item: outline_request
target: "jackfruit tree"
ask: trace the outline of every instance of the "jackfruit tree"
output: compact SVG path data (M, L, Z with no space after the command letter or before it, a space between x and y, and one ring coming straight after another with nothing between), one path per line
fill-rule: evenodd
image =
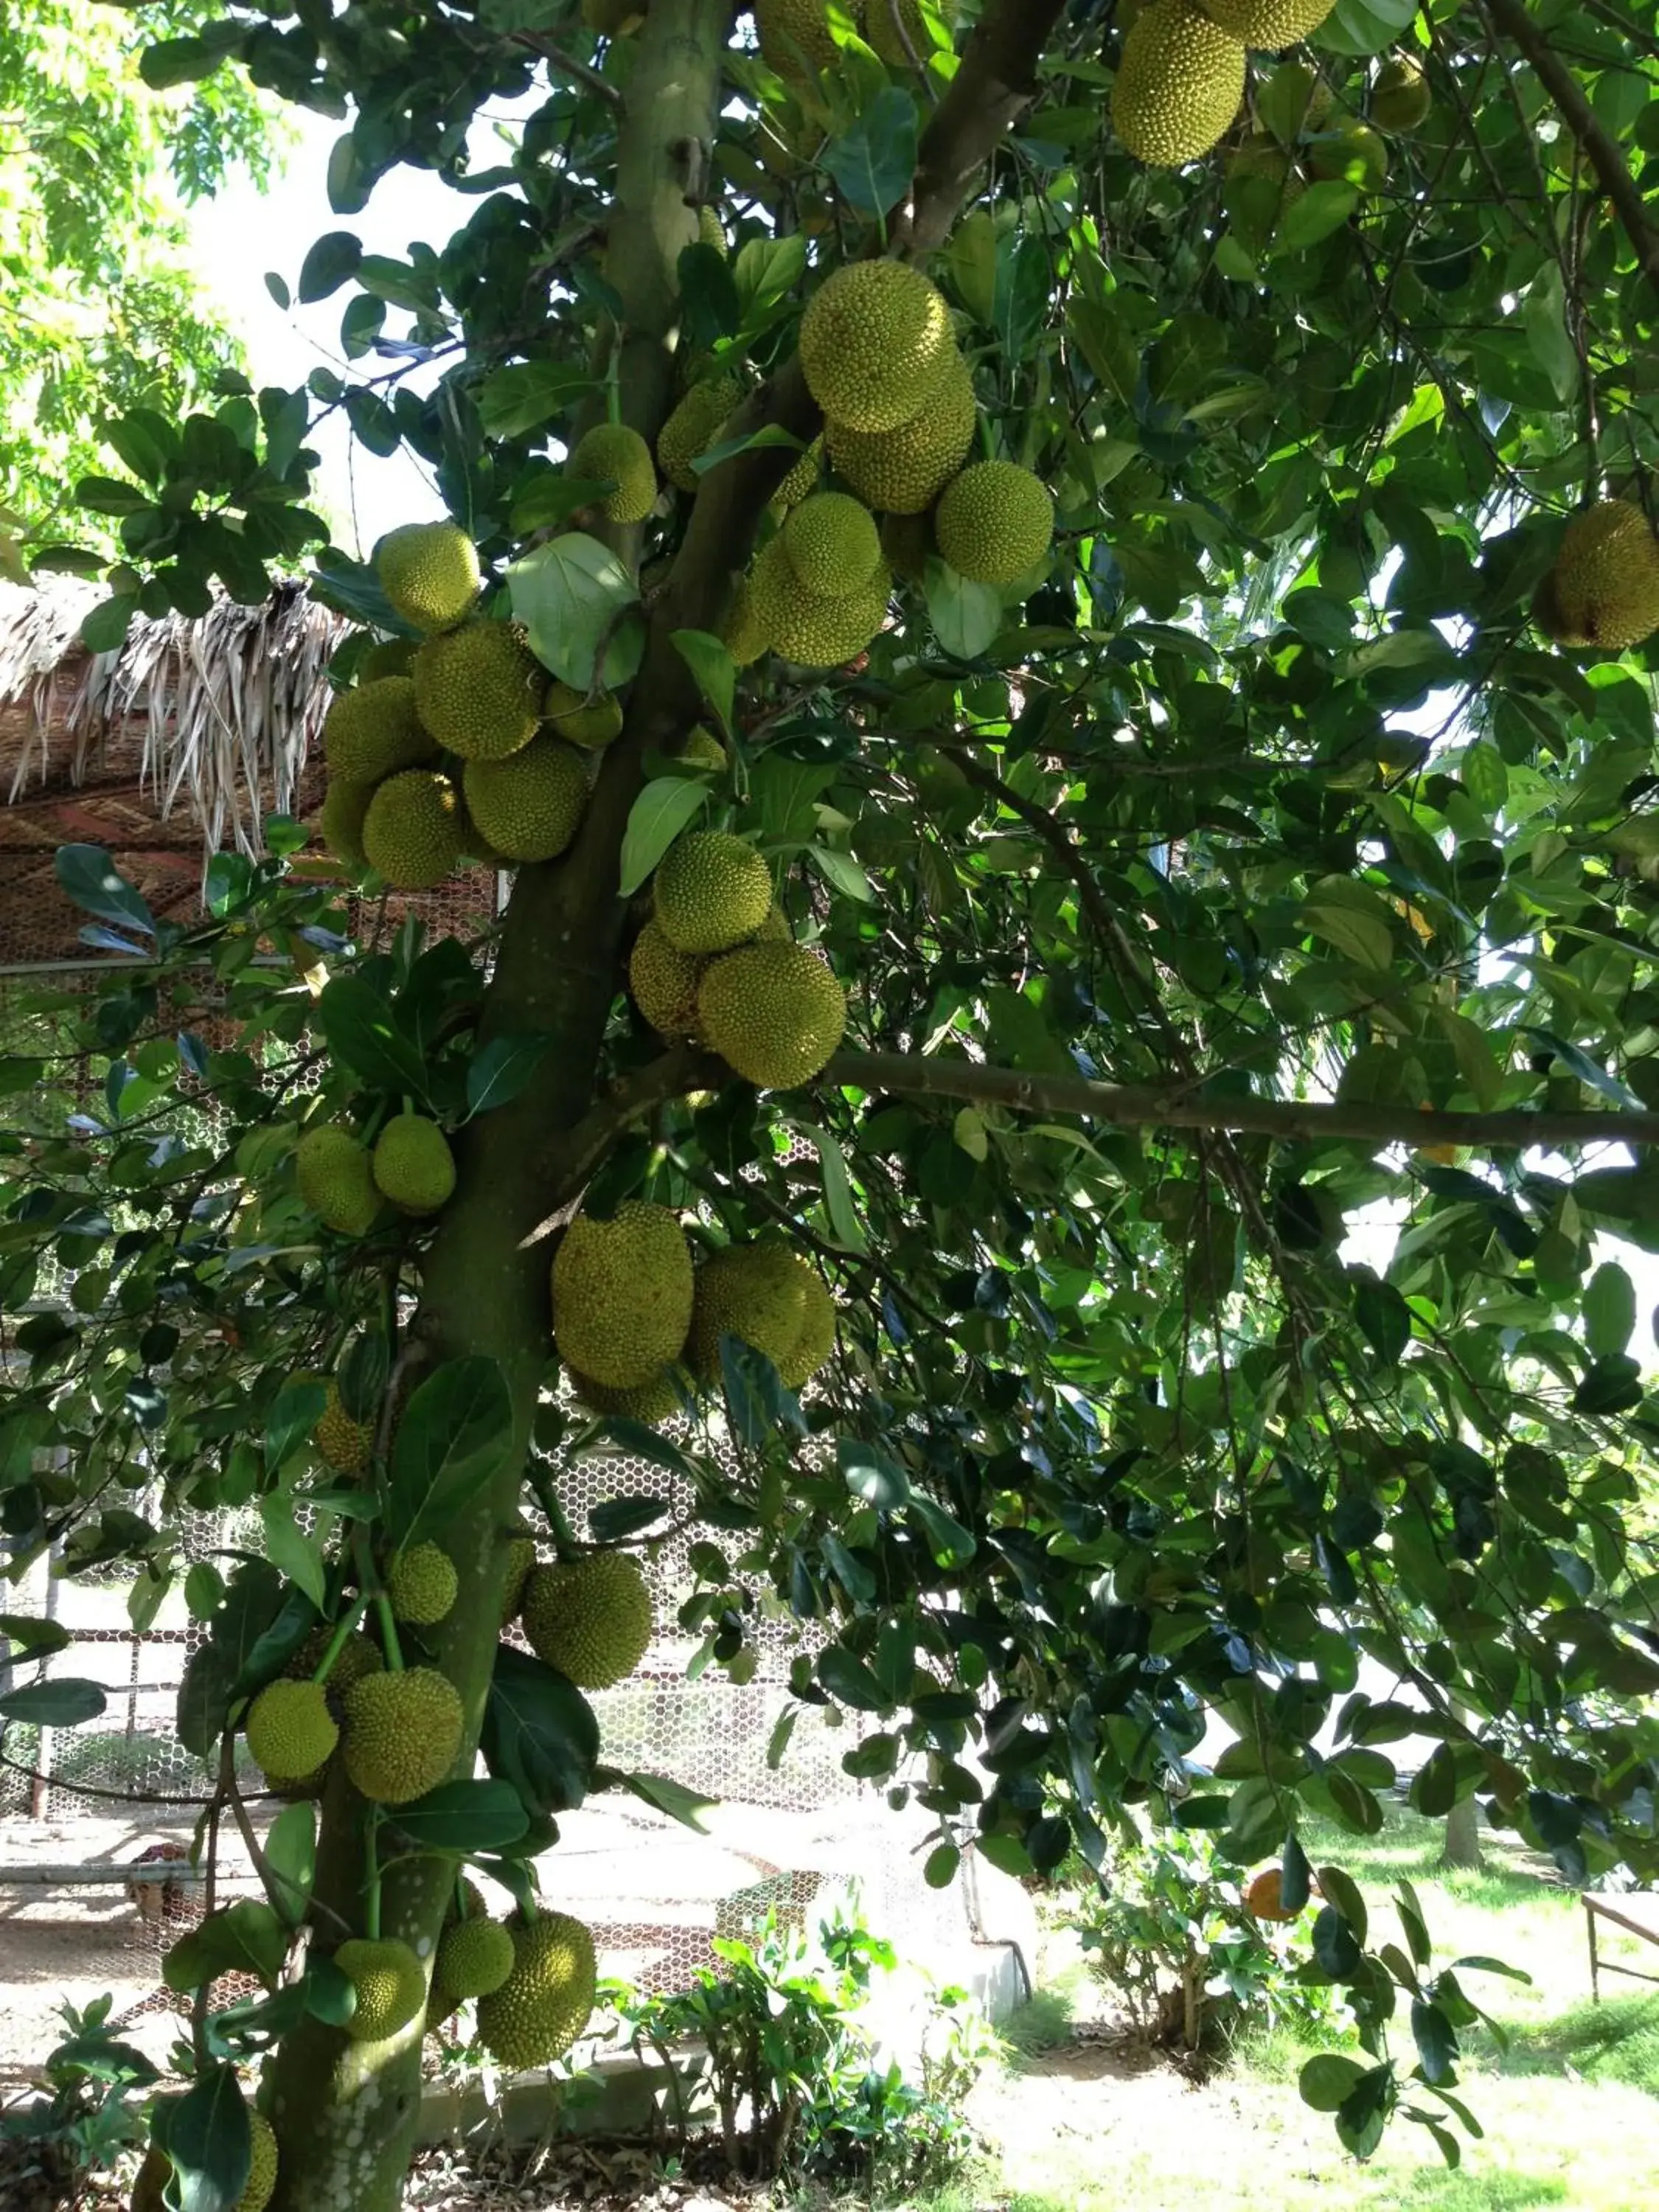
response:
M581 2034L595 1986L592 1933L560 1906L558 1817L607 1787L686 1808L672 1782L608 1765L592 1705L647 1652L661 1499L626 1498L572 1526L567 1477L585 1454L618 1448L673 1468L702 1524L674 1629L741 1682L763 1607L799 1624L793 1711L851 1715L848 1771L930 1820L929 1880L948 1885L966 1857L1041 1878L1135 1809L1209 1832L1277 1914L1308 1905L1307 1823L1376 1832L1402 1737L1429 1738L1410 1796L1436 1818L1471 1800L1580 1882L1617 1866L1659 1874L1659 1737L1645 1255L1659 1250L1659 829L1651 672L1658 616L1651 23L1634 8L1394 0L965 0L647 2L619 14L563 0L228 0L220 17L154 48L152 82L234 74L342 120L326 181L340 222L272 285L341 308L342 368L223 397L183 423L116 414L112 475L82 489L125 541L88 635L218 588L257 601L287 563L352 625L333 660L319 819L270 821L261 857L216 856L199 919L161 926L100 852L67 848L58 873L112 964L95 1002L58 1010L102 1083L59 1103L52 1064L10 1053L0 1283L12 1393L0 1415L0 1520L15 1565L128 1570L141 1622L178 1582L204 1631L177 1723L205 1774L203 1836L260 1814L265 1899L180 1937L168 1984L201 1996L155 2106L146 2189L219 2212L273 2183L272 2212L392 2212L409 2164L427 2029L477 2038L504 2069L545 2064ZM1474 1967L1435 1970L1419 1925L1393 1944L1340 1866L1322 1865L1309 1972L1344 1989L1354 2026L1305 2087L1361 2156L1397 2112L1455 2148L1459 2041L1480 2033ZM312 423L338 409L370 453L413 453L442 501L357 560L313 514ZM350 223L409 163L457 186L453 236L367 255ZM0 1695L0 1717L69 1725L99 1705L46 1624L4 1619L43 1676ZM191 1516L230 1513L264 1546L185 1568ZM425 892L507 883L500 920L463 935ZM264 1996L215 1992L253 1959Z

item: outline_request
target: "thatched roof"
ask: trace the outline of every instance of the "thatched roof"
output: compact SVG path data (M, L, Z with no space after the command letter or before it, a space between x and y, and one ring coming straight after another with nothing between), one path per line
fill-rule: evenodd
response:
M93 655L79 642L79 623L102 594L95 586L52 578L36 590L0 583L0 801L14 808L34 791L67 785L94 796L113 739L125 740L126 790L135 780L143 811L152 822L186 817L192 842L210 851L229 844L256 853L264 815L295 811L302 775L328 705L327 663L349 624L311 599L301 583L283 583L263 605L247 608L223 598L200 620L137 618L119 651Z

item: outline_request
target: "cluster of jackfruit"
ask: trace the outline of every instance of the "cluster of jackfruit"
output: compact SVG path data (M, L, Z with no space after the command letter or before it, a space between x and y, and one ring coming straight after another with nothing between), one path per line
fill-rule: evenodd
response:
M1626 500L1607 500L1593 505L1577 515L1565 532L1555 561L1538 590L1532 611L1540 628L1559 644L1619 652L1644 641L1659 629L1659 539L1649 518L1638 506Z
M823 1366L834 1351L836 1320L834 1299L818 1273L778 1237L728 1247L709 1256L696 1271L688 1361L699 1378L711 1382L720 1374L720 1338L729 1333L769 1357L786 1387L799 1390Z
M335 699L322 731L329 780L319 826L331 851L352 866L371 866L398 890L432 890L464 864L530 862L556 858L574 839L586 803L589 772L582 751L603 744L620 728L620 708L605 696L592 702L550 681L516 626L477 616L480 574L472 542L453 523L411 525L387 534L375 549L375 572L396 614L424 633L422 642L386 639L363 655L356 686ZM604 505L616 518L648 511L656 490L649 454L635 434L601 426L577 445L571 467L613 484Z
M804 88L836 62L837 50L830 26L826 0L757 0L754 13L762 52L769 65L788 83ZM868 46L892 69L926 65L935 47L919 0L843 0L843 10ZM946 30L951 28L956 13L954 0L933 0L933 12Z
M846 1022L846 996L831 970L814 952L793 942L785 917L774 903L767 863L743 839L722 831L698 831L679 838L665 856L653 879L654 912L635 940L629 959L629 988L643 1018L666 1037L696 1037L720 1053L738 1076L763 1088L793 1088L819 1073L841 1042Z
M278 2154L276 2136L270 2122L258 2110L249 2110L250 2163L247 2180L230 2212L265 2212L274 2194L278 2176ZM149 2149L135 2179L130 2204L131 2212L167 2212L167 2187L173 2174L173 2161L166 2151L154 2143Z
M362 1236L374 1226L387 1202L404 1214L419 1217L439 1212L453 1191L457 1174L453 1156L445 1134L435 1123L410 1110L392 1117L382 1128L372 1151L341 1123L321 1123L305 1132L295 1149L295 1184L302 1201L328 1227L344 1235ZM323 1438L320 1423L319 1441L331 1463L346 1472L358 1471L349 1462L352 1438L337 1427L332 1439ZM337 1414L331 1401L325 1421Z
M1131 155L1151 166L1176 166L1199 157L1216 145L1237 114L1244 93L1247 48L1276 52L1310 36L1330 13L1334 0L1152 0L1135 17L1125 37L1111 98L1112 121L1118 137Z

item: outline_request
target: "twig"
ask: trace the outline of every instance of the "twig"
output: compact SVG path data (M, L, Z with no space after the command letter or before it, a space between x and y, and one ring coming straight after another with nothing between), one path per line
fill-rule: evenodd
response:
M622 91L593 66L574 57L546 35L533 31L521 30L511 33L511 42L532 51L553 67L613 107L620 108L624 105Z

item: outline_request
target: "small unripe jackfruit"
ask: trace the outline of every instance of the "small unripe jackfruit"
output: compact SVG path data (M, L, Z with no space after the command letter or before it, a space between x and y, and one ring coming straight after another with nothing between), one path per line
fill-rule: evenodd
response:
M871 582L845 597L826 598L803 590L780 538L773 539L757 559L750 580L750 603L754 623L781 656L804 668L828 670L841 667L864 652L884 625L890 594L890 578L884 566L878 566Z
M463 857L465 825L455 786L447 776L424 769L410 769L392 776L377 787L364 819L363 844L368 861L394 888L421 890L437 887L459 866Z
M901 68L915 64L925 67L935 50L918 0L864 0L864 30L866 42L890 67ZM949 25L955 15L953 0L936 0L935 12Z
M977 410L972 380L965 363L956 355L933 398L915 419L885 433L861 433L835 423L827 431L828 453L836 471L869 507L891 514L919 514L926 510L963 464L973 445Z
M514 626L482 620L429 641L415 657L413 680L420 716L426 727L447 749L465 760L504 758L528 743L538 726L549 680Z
M667 417L657 439L657 460L664 476L678 489L690 493L696 491L700 479L690 465L718 441L718 433L741 397L741 386L737 376L720 371L693 385Z
M508 1537L502 1591L501 1620L504 1626L517 1615L528 1577L536 1563L536 1543L534 1536L526 1529L522 1529Z
M1206 14L1218 27L1249 48L1275 52L1308 38L1328 16L1335 0L1200 0Z
M397 614L416 628L427 631L444 630L464 618L477 597L481 579L476 550L468 535L451 521L404 526L385 535L375 547L372 560L381 586Z
M324 725L323 744L331 777L351 783L375 783L394 772L432 757L437 748L417 714L415 684L410 676L392 676L340 694L331 707Z
M418 1216L440 1211L453 1191L456 1177L455 1161L447 1138L435 1123L412 1111L392 1116L381 1130L373 1156L373 1171L379 1190L403 1211Z
M308 1130L299 1140L295 1153L296 1183L302 1202L329 1227L346 1235L362 1236L372 1226L380 1209L380 1198L374 1182L369 1155L350 1132L336 1124L325 1124Z
M500 1989L512 1973L515 1955L514 1940L507 1926L485 1917L470 1917L447 1929L440 1938L434 1966L434 1979L453 1999L463 2000L487 1996Z
M356 1682L345 1694L343 1756L348 1777L362 1796L378 1802L399 1805L422 1796L447 1777L459 1748L463 1730L463 1710L454 1686L434 1668L417 1668L368 1675Z
M567 1230L551 1269L555 1334L561 1355L569 1365L613 1388L641 1385L679 1355L691 1322L692 1270L690 1249L677 1217L665 1207L630 1200L607 1222L580 1216Z
M453 1607L458 1589L456 1567L437 1544L427 1540L398 1554L386 1574L386 1587L395 1619L415 1626L428 1626L446 1618Z
M940 498L934 519L935 538L941 557L958 574L969 580L1000 586L1012 584L1029 572L1047 554L1053 538L1054 506L1047 489L1031 471L1004 460L975 464L952 480Z
M356 2009L345 2025L345 2033L355 2041L380 2041L397 2033L422 2013L426 1996L425 1976L419 1959L408 1944L394 1940L351 1939L339 1945L334 1954L334 1964L352 1984L356 1996Z
M775 1238L732 1246L712 1255L697 1270L689 1359L695 1371L706 1381L716 1378L721 1370L721 1337L729 1333L766 1356L779 1370L797 1347L805 1322L806 1268Z
M647 921L635 940L629 957L629 990L636 1006L647 1022L665 1037L686 1036L694 1033L696 1021L696 986L705 963L703 957L680 952L668 942L658 922Z
M780 534L787 556L801 587L818 598L841 598L867 587L880 562L879 538L872 515L860 501L843 493L828 492L811 495L791 511Z
M653 1627L652 1606L641 1570L630 1554L602 1551L580 1561L537 1567L530 1578L520 1615L526 1634L535 1653L585 1691L608 1688L633 1673L648 1646Z
M601 690L591 698L558 680L550 686L543 711L547 726L559 738L585 750L599 750L610 744L620 734L623 723L623 703L611 693Z
M277 1679L260 1691L249 1707L244 1727L250 1754L267 1775L277 1779L292 1780L308 1776L325 1765L338 1743L339 1729L329 1711L324 1686L313 1681Z
M837 1316L834 1297L817 1273L805 1262L798 1260L806 1279L801 1328L793 1345L778 1365L781 1378L788 1389L799 1390L827 1363L835 1350Z
M940 386L957 353L945 299L925 276L908 264L884 258L851 263L836 270L815 294L802 319L799 345L799 364L813 396L830 422L867 432L892 429L915 418Z
M635 1420L653 1428L681 1412L690 1390L690 1382L683 1368L666 1367L643 1383L627 1389L613 1389L572 1370L570 1378L577 1400L591 1412L602 1416Z
M337 859L356 868L367 865L367 855L362 844L362 828L376 786L372 782L355 782L331 776L319 816L319 825L325 847Z
M604 423L589 429L578 441L568 459L568 473L573 477L611 482L613 488L601 502L606 520L622 526L642 521L655 504L659 489L650 449L638 432L625 425Z
M1659 543L1643 510L1630 501L1604 501L1583 512L1569 526L1534 610L1543 627L1559 643L1618 651L1644 641L1659 628Z
M468 762L463 774L463 791L470 819L496 855L507 861L532 862L553 859L568 848L580 822L588 795L587 770L580 755L558 738L543 733L506 760Z
M326 1405L313 1430L313 1440L324 1461L334 1470L351 1476L361 1473L368 1465L372 1454L374 1438L370 1425L355 1419L346 1412L337 1382L329 1380Z
M1363 191L1377 191L1387 179L1388 150L1378 132L1362 124L1347 123L1315 136L1304 154L1308 167L1315 177L1322 180L1347 179Z
M806 948L791 944L760 943L712 960L699 985L698 1008L701 1033L739 1077L763 1088L789 1088L805 1082L822 1070L842 1041L847 1012L844 991L828 967Z
M1111 117L1117 135L1131 155L1151 166L1176 166L1196 158L1216 144L1236 116L1244 92L1245 47L1237 37L1221 28L1191 0L1152 0L1132 25L1125 39L1111 100Z
M825 0L756 0L754 13L762 54L769 67L788 83L805 83L812 72L822 72L835 64L838 52L829 27Z
M514 1970L499 1990L478 2000L478 2027L481 2041L505 2069L523 2069L546 2065L569 2048L587 2022L594 2002L596 1965L592 1936L580 1922L557 1912L538 1912L532 1916L514 1915L507 1924L514 1946Z
M1367 108L1371 120L1381 130L1394 135L1407 135L1425 122L1432 106L1431 93L1419 62L1402 54L1382 64L1374 82Z
M416 645L416 641L404 637L379 639L368 647L356 666L356 682L362 686L387 677L410 675Z
M772 904L772 882L769 866L754 848L729 832L696 831L678 838L659 865L654 879L655 918L663 935L675 950L689 954L710 953L737 945L759 928Z

